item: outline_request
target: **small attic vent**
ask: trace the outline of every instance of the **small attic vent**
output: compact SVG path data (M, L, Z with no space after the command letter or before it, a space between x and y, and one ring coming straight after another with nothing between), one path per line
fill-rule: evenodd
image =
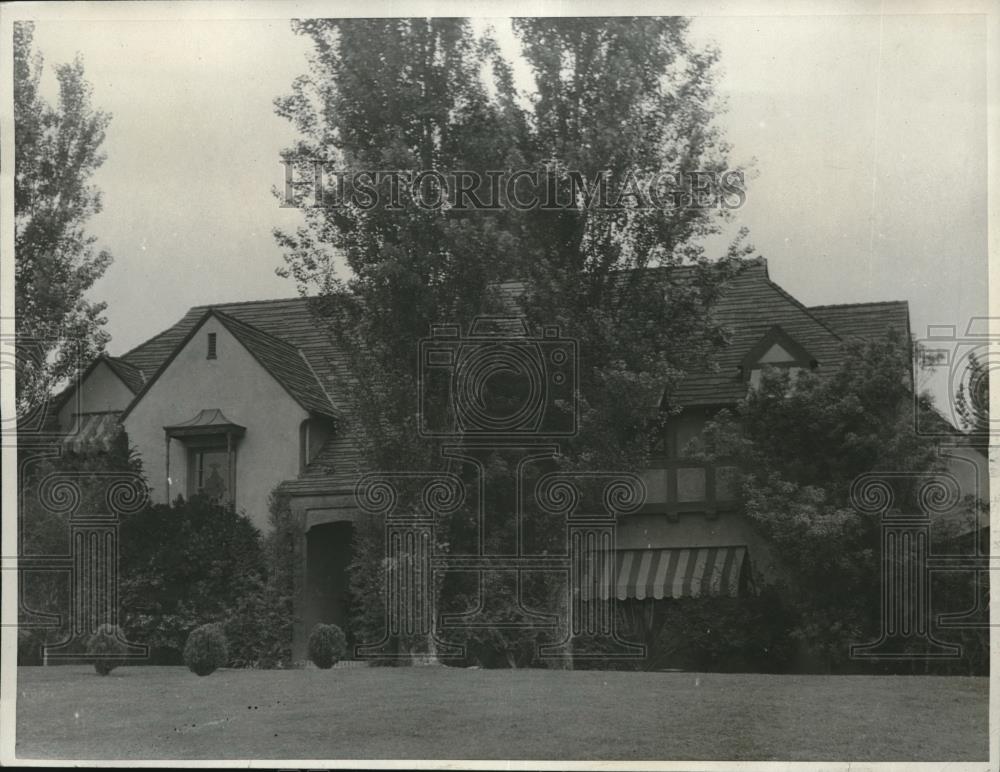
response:
M207 359L217 359L217 334L213 332L207 333Z

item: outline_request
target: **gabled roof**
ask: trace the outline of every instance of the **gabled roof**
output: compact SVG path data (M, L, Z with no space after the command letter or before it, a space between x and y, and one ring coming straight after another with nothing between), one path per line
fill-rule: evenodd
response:
M335 418L340 414L320 384L315 373L301 351L289 343L269 334L218 310L212 311L225 326L290 394L307 411Z
M61 410L65 403L80 385L85 382L98 366L103 363L112 371L133 394L139 393L144 384L143 373L119 357L113 357L105 353L101 353L65 388L53 398L53 407L55 411Z
M717 354L712 368L686 375L671 399L678 405L733 405L745 396L747 386L738 369L744 357L775 325L819 362L818 373L831 372L841 363L843 338L855 335L874 337L883 335L888 324L909 331L907 303L903 302L849 304L808 308L769 279L766 261L761 259L747 261L745 268L729 280L711 312L730 331L730 343ZM324 327L313 318L310 298L294 298L218 304L191 308L176 324L118 358L150 381L211 311L302 405L313 412L329 415L326 405L338 416L350 406L333 403L328 395L337 393L338 379L348 375L345 357ZM349 490L358 475L360 455L355 439L345 432L335 432L298 480L282 484L290 491L325 489L337 482ZM513 309L525 288L523 282L511 281L500 286L500 293ZM682 282L695 273L684 267L668 270Z
M139 392L144 385L145 380L142 372L121 358L107 356L105 360L106 363L134 394Z
M233 317L215 307L208 307L189 327L186 323L191 312L174 327L148 342L155 347L157 359L165 348L165 340L174 344L121 417L127 417L171 363L176 355L182 350L209 318L216 318L278 382L299 405L309 412L335 418L341 415L321 385L315 372L301 351L289 342ZM177 327L187 328L183 335L177 335ZM144 355L151 362L152 356L148 350ZM124 357L127 361L134 350Z
M862 303L813 306L809 308L810 312L840 334L843 338L856 336L869 338L884 335L888 327L892 327L908 336L910 332L908 305L907 301L887 301Z
M769 279L766 260L748 261L745 268L728 281L713 310L716 320L730 331L730 342L715 357L711 369L687 373L670 399L677 406L720 405L735 404L745 396L747 387L739 369L744 357L774 326L778 326L794 341L816 359L820 373L832 371L840 361L842 338L802 304Z
M342 354L322 325L315 322L310 309L311 299L298 297L293 298L216 304L192 307L178 322L120 357L130 365L143 371L149 380L210 309L223 313L229 318L242 322L299 350L318 381L320 388L329 396L337 393L337 373L346 372ZM344 407L334 403L335 409Z

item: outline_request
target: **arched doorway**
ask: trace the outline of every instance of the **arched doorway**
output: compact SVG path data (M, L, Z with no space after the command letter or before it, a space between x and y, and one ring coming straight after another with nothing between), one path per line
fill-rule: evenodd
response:
M306 575L305 602L303 610L304 632L307 637L316 623L332 623L338 625L346 634L349 646L353 643L349 623L350 606L349 567L352 555L353 526L351 522L342 521L312 526L306 533Z

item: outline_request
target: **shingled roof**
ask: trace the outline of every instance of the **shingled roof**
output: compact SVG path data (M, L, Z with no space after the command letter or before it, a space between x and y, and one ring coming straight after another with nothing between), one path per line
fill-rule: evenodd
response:
M747 383L739 368L744 355L777 325L817 360L819 372L831 372L841 363L843 339L852 336L874 337L883 335L889 325L909 333L908 306L903 301L806 307L769 279L766 260L748 261L746 268L730 279L711 313L730 333L730 344L719 352L708 370L686 374L670 400L676 405L687 406L734 404L746 395ZM117 359L149 381L210 310L216 313L219 319L304 407L316 413L346 415L350 405L336 403L329 395L337 395L338 380L347 375L345 359L323 325L314 321L308 297L193 306L176 324ZM283 490L305 494L315 490L350 489L360 471L358 446L349 433L337 432L320 450L298 480L286 481ZM524 289L521 282L509 282L500 289L513 305Z
M290 340L288 334L279 337L230 313L232 305L261 305L255 304L227 304L225 312L216 306L192 309L178 324L122 357L135 369L139 363L154 369L134 401L125 411L126 416L168 366L173 357L188 341L207 319L214 316L281 385L297 403L310 412L330 417L337 417L341 414L330 398L316 370L303 351ZM274 329L280 329L279 318L295 322L294 313L299 307L286 305L281 300L270 309L279 313L270 315L257 313L257 318L270 318ZM321 353L327 356L332 353L330 341L324 336L325 344ZM307 337L315 349L319 344L312 335ZM320 356L316 361L323 361L326 357ZM316 326L311 324L311 330L316 331Z
M306 411L337 418L339 412L319 383L317 376L300 349L285 341L216 309L212 311L227 328L288 392Z
M813 315L835 330L843 337L864 337L869 338L882 335L891 327L908 336L910 332L908 305L906 301L879 302L813 306L808 309Z
M82 371L61 391L53 399L49 412L54 420L56 411L61 410L66 401L71 397L81 383L83 383L102 362L120 379L133 394L137 394L144 386L144 378L141 371L121 358L102 353L90 363L88 367Z
M144 384L144 378L142 372L137 368L130 364L122 358L107 356L104 360L112 370L126 385L133 393L138 393L142 388Z
M339 352L322 326L315 323L309 307L309 298L296 298L215 304L192 307L177 323L123 355L121 359L142 371L148 380L209 310L213 309L290 344L300 351L317 377L322 388L329 394L335 394L334 376L341 361Z
M885 326L891 325L908 332L908 308L905 302L849 304L808 308L770 279L766 260L759 258L746 262L742 270L728 281L712 312L716 320L728 330L731 342L714 357L708 368L687 373L670 396L671 404L684 407L734 404L746 395L747 383L740 366L745 355L776 325L815 359L821 372L831 372L841 363L843 339L854 335L872 337L885 334ZM523 282L508 282L500 286L502 296L513 306L525 289ZM664 268L682 282L694 276L692 267Z
M747 264L746 268L728 282L713 311L714 316L730 333L730 344L716 355L710 368L702 371L692 372L685 376L670 399L677 406L720 405L736 403L746 395L747 385L740 367L743 358L754 345L775 326L779 327L815 358L821 371L829 371L840 362L842 338L830 325L769 279L766 261L758 260Z

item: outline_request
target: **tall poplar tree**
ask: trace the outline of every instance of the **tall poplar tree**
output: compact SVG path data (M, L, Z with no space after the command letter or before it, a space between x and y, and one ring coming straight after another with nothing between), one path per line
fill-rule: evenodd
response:
M307 20L294 25L314 43L309 72L295 81L291 95L277 101L277 111L294 122L301 137L285 158L295 171L294 202L304 207L305 226L275 235L285 251L286 274L316 299L316 310L346 352L342 393L367 467L395 471L448 468L438 444L418 435L418 345L436 323L458 324L465 333L476 316L512 311L499 288L506 279L518 281L521 309L536 335L547 325L576 340L581 363L575 396L552 409L578 412L578 432L544 468L590 471L640 470L662 422L661 400L685 370L700 366L725 336L707 312L721 284L749 250L739 238L721 259L709 259L700 243L723 226L726 210L715 204L641 207L628 178L658 172L720 172L727 168L727 148L714 127L713 52L700 50L689 40L685 19L525 19L513 21L535 84L527 95L518 90L513 67L488 34L479 39L468 19ZM443 173L529 170L562 199L579 197L579 182L606 172L609 190L623 193L603 207L496 208L420 207L404 188L396 206L386 185L376 206L316 206L312 164L317 158L343 173L405 169ZM539 633L493 627L464 637L474 657L485 664L522 665L532 661ZM360 601L360 628L377 627L381 617L378 570L381 552L375 532L358 540L352 580ZM474 501L441 528L453 550L466 545L476 528ZM518 470L500 451L481 460L494 490L508 490ZM441 603L459 611L476 597L477 589L458 579L442 587ZM512 494L498 494L483 503L494 523L512 523L516 507ZM493 610L499 623L517 615L506 578L491 575L483 580L509 600ZM518 399L517 384L496 379L487 386L496 407ZM563 533L562 524L539 520L533 523L538 549ZM543 581L526 589L530 601L553 608L552 590ZM439 384L428 398L444 410L448 384ZM687 181L676 194L696 192ZM360 639L371 638L372 629L358 629Z
M101 150L110 115L93 108L81 58L54 68L60 90L57 105L50 105L39 92L44 56L33 48L34 25L28 22L14 23L15 251L16 353L16 396L20 415L40 405L53 387L103 350L109 336L103 329L105 303L88 300L85 294L113 260L108 252L96 248L96 237L86 232L86 221L101 210L101 194L89 181L105 158Z

